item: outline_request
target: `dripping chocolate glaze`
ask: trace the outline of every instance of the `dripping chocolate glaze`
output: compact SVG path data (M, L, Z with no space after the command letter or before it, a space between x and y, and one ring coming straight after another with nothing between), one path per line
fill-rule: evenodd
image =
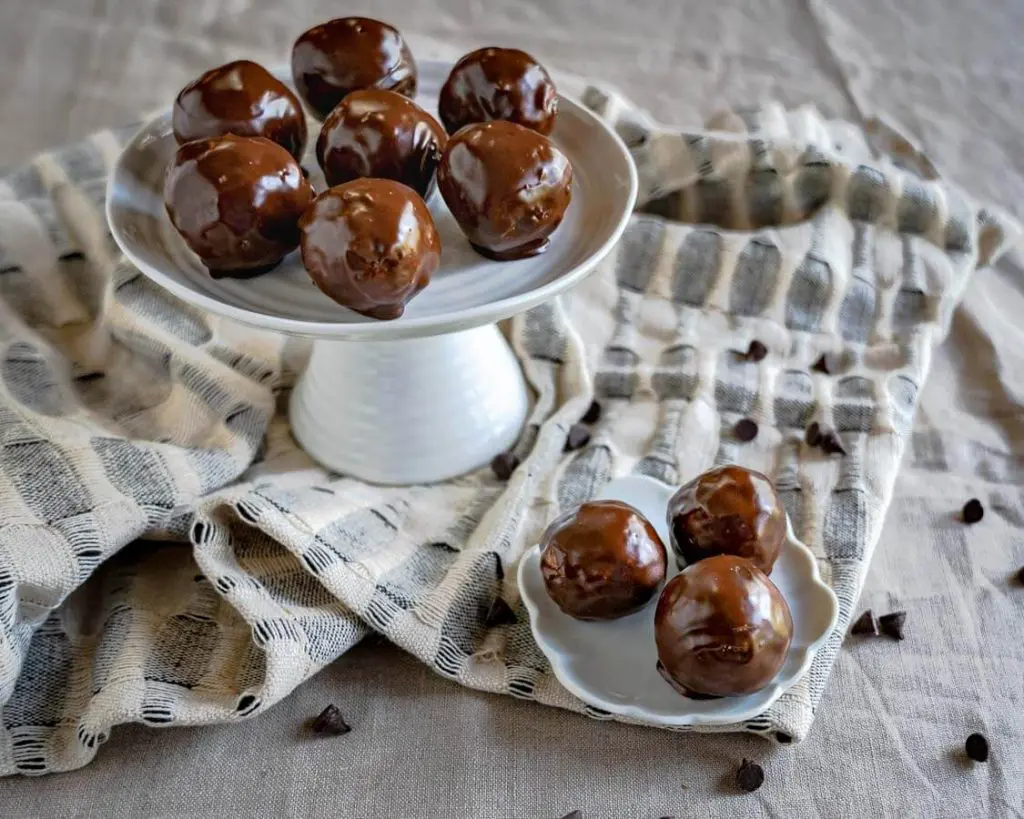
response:
M246 138L228 135L190 142L179 148L165 175L164 195L167 211L173 225L214 276L251 276L268 271L299 244L298 220L314 198L314 192L293 157L281 146L262 138Z
M374 177L391 179L406 184L426 199L433 190L437 166L448 137L437 121L414 102L395 92L378 89L365 89L350 93L330 114L325 121L316 145L317 158L329 185L337 185L362 177Z
M549 596L566 613L580 619L613 619L636 611L652 599L665 578L667 560L665 547L650 522L633 507L619 501L595 501L586 503L573 512L554 521L542 536L541 571Z
M210 70L184 87L175 100L172 112L172 125L175 138L179 145L194 140L228 134L264 137L282 146L297 160L301 160L307 139L307 125L299 100L291 90L256 62L238 60Z
M328 297L353 310L376 319L395 319L403 314L406 303L428 284L440 261L441 243L432 219L422 199L411 188L391 180L363 178L330 189L319 196L301 220L303 262L312 280Z
M349 17L333 19L307 30L294 43L291 62L294 82L301 96L320 119L324 119L349 92L366 88L377 88L391 90L411 98L415 96L417 84L417 68L410 50L401 34L392 26L370 18Z
M572 169L568 159L550 139L527 128L505 121L493 121L466 126L449 139L438 170L438 186L447 205L472 245L483 255L496 260L512 260L539 254L547 248L549 235L560 225L571 200Z
M530 54L514 49L489 47L477 50L462 57L453 68L441 90L439 100L439 114L448 132L453 133L468 124L493 120L508 120L548 135L553 129L557 113L557 91L548 73Z
M655 615L655 636L659 660L666 678L683 694L703 696L736 696L751 693L764 687L775 677L786 658L792 638L792 620L789 608L779 591L766 575L745 559L730 555L718 555L695 563L676 575L666 586L659 599Z

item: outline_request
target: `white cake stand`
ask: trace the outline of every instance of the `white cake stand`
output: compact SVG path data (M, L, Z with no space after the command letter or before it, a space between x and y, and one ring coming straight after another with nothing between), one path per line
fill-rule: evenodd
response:
M176 233L165 214L162 193L164 171L176 148L168 113L148 122L127 145L110 176L106 213L113 236L124 253L146 275L188 304L255 327L315 338L312 356L291 397L290 418L295 437L307 452L330 469L376 483L409 484L439 481L476 469L515 443L527 414L529 396L518 362L495 323L543 302L581 281L609 251L624 230L637 193L637 173L623 143L600 119L563 96L553 138L574 165L573 201L547 252L531 259L501 263L486 260L472 250L438 194L428 203L443 242L442 264L429 286L408 304L404 317L387 323L365 318L332 302L311 283L296 252L270 273L254 279L213 279ZM420 104L433 113L449 64L428 60L420 64ZM310 149L304 163L318 192L326 187ZM312 147L319 125L310 117Z

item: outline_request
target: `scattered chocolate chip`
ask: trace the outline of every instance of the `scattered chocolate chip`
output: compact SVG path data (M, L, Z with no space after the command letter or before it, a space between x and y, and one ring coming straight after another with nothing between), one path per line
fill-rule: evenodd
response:
M583 425L578 423L572 425L569 430L565 445L565 451L572 451L580 449L588 443L591 439L591 432Z
M745 356L747 360L754 362L758 362L764 359L767 355L768 351L766 346L757 339L751 341Z
M737 422L734 427L734 433L739 440L743 442L748 442L753 440L758 434L758 426L756 422L748 418L744 418Z
M880 616L878 619L878 626L880 633L897 640L904 640L904 626L906 618L906 612L899 611Z
M342 735L347 733L352 729L344 720L338 708L334 705L330 704L316 717L312 724L311 728L315 733L329 735Z
M829 455L838 454L845 456L847 453L838 434L833 429L825 429L821 431L818 447L824 452Z
M501 556L494 552L494 557L496 562L495 571L496 576L498 580L503 580L505 577L505 572Z
M758 764L744 758L736 774L736 782L738 787L745 792L753 792L760 788L764 780L764 772L762 767Z
M585 424L594 424L600 419L602 411L601 404L594 399L586 412L581 418L581 422Z
M582 813L578 810L574 810L562 817L562 819L582 819Z
M508 451L495 456L490 465L493 473L499 480L506 481L508 480L520 464L520 459L514 452Z
M807 445L813 447L817 447L821 440L821 427L818 421L814 421L809 424L805 431L804 439Z
M775 736L776 740L781 744L791 744L793 740L792 736L780 731L776 731Z
M871 609L868 609L859 616L850 629L850 634L855 635L878 635L878 624Z
M1024 567L1021 567L1018 571L1016 576L1019 584L1024 585Z
M812 370L826 374L831 374L836 372L838 368L838 361L836 356L831 353L824 353L818 358L812 366Z
M484 619L484 625L489 628L493 628L504 625L511 625L517 623L517 617L511 608L505 600L499 596L494 599Z
M978 762L987 762L989 755L989 744L985 736L979 733L973 733L967 739L965 743L965 750L968 757L972 760Z
M979 522L984 517L984 508L981 502L976 498L971 498L964 506L962 510L962 521L968 524L973 524Z

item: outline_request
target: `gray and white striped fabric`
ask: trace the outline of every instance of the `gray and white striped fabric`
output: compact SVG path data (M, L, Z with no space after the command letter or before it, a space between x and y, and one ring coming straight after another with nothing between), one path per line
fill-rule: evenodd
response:
M772 106L718 116L704 132L665 130L612 91L589 88L582 99L614 123L630 145L640 171L643 209L599 271L569 296L514 319L508 332L537 398L517 451L525 461L506 485L484 471L442 485L383 489L323 471L294 445L280 408L306 353L302 346L201 314L161 291L119 257L104 226L102 208L105 175L131 128L107 133L38 159L0 184L0 774L41 774L86 765L119 722L164 726L236 720L260 713L374 630L446 676L472 687L610 718L576 700L559 685L533 641L515 586L513 565L553 515L594 495L609 478L634 471L677 483L718 462L735 461L773 475L798 533L812 548L842 604L839 628L805 679L758 719L735 727L788 743L805 737L860 590L888 503L930 357L973 270L994 260L1017 227L948 184L920 179L878 157L851 126ZM830 458L802 444L803 428L813 418L837 426L849 455ZM566 431L597 395L605 410L589 446L563 453ZM511 603L519 622L488 630L483 619L498 594ZM743 444L730 431L741 416L757 419L760 435ZM841 371L830 376L811 369L824 351L840 354ZM741 356L755 337L770 353L758 364Z

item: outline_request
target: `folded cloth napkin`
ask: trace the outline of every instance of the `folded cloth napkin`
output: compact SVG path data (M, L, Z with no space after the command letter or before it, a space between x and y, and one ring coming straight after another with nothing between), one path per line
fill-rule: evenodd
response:
M323 471L293 444L279 400L304 362L303 345L202 314L163 292L119 256L106 230L102 208L106 174L131 128L108 132L38 159L0 184L0 774L38 774L84 766L117 723L136 721L158 726L240 720L266 709L374 630L458 683L608 718L563 690L532 640L512 568L549 519L591 497L612 477L634 472L677 483L718 462L735 461L773 476L798 535L811 547L841 603L840 624L804 679L754 721L715 730L748 730L788 743L807 735L875 547L930 356L974 270L993 261L1017 230L1010 220L942 181L924 181L876 156L853 127L775 106L717 116L702 132L666 128L608 89L586 88L579 96L618 128L637 160L643 208L599 270L573 293L515 318L507 330L537 399L516 451L524 461L506 485L487 470L439 485L384 489ZM597 396L605 410L588 446L564 453L567 430ZM812 420L837 428L847 455L829 456L802 443ZM486 614L498 595L510 604L518 621L489 628ZM731 430L740 417L755 418L760 432L745 444ZM825 352L836 354L834 372L818 372L812 365ZM769 350L760 362L743 356L754 338Z

